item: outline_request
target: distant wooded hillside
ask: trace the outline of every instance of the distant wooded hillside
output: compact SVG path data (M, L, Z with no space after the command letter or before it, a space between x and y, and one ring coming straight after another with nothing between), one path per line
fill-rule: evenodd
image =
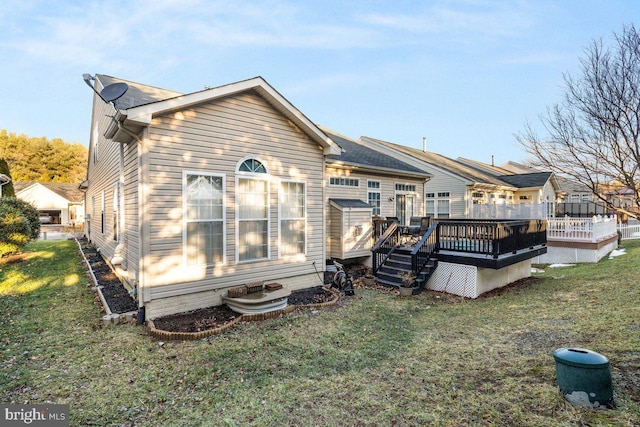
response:
M44 137L37 138L8 132L3 129L0 133L0 158L4 158L9 166L12 180L19 181L62 182L79 183L86 179L86 169L88 150L84 145L77 143L68 143L58 138L50 140Z

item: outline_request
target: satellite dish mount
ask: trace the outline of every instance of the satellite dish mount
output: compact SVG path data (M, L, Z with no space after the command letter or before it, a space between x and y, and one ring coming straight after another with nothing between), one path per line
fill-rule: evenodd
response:
M126 83L122 82L113 83L103 88L101 92L98 92L95 88L94 84L91 83L92 80L95 81L95 77L94 77L89 74L83 74L83 78L86 84L106 103L111 103L115 108L115 101L124 95L127 91L129 87Z

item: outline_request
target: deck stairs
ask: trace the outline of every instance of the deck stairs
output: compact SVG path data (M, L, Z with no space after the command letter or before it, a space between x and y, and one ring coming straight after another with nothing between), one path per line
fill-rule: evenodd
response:
M412 248L409 247L397 246L376 272L376 279L378 283L393 287L398 287L402 285L402 281L400 273L405 273L412 270L411 252ZM420 293L425 287L427 282L437 267L437 258L431 257L420 273L416 278L416 287L414 290L414 294Z

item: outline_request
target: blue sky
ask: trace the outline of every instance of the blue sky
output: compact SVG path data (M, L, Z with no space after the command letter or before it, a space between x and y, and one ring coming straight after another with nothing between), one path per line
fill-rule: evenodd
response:
M610 42L613 33L632 23L639 25L640 3L636 0L527 0L375 1L325 0L321 2L285 0L263 1L146 0L82 1L47 1L4 0L0 5L0 129L88 144L92 93L82 79L82 73L100 73L187 93L261 75L311 120L353 138L363 135L421 148L424 136L429 150L454 158L460 156L490 163L493 154L496 164L526 159L513 134L523 131L527 121L539 128L539 115L562 98L562 73L577 75L585 47L595 38Z

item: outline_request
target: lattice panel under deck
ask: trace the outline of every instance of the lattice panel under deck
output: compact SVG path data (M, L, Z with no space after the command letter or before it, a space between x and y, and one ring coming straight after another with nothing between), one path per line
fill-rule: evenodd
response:
M432 290L445 292L470 298L477 298L478 294L477 285L477 276L478 272L477 267L465 265L439 262L435 271L428 283L428 288Z

